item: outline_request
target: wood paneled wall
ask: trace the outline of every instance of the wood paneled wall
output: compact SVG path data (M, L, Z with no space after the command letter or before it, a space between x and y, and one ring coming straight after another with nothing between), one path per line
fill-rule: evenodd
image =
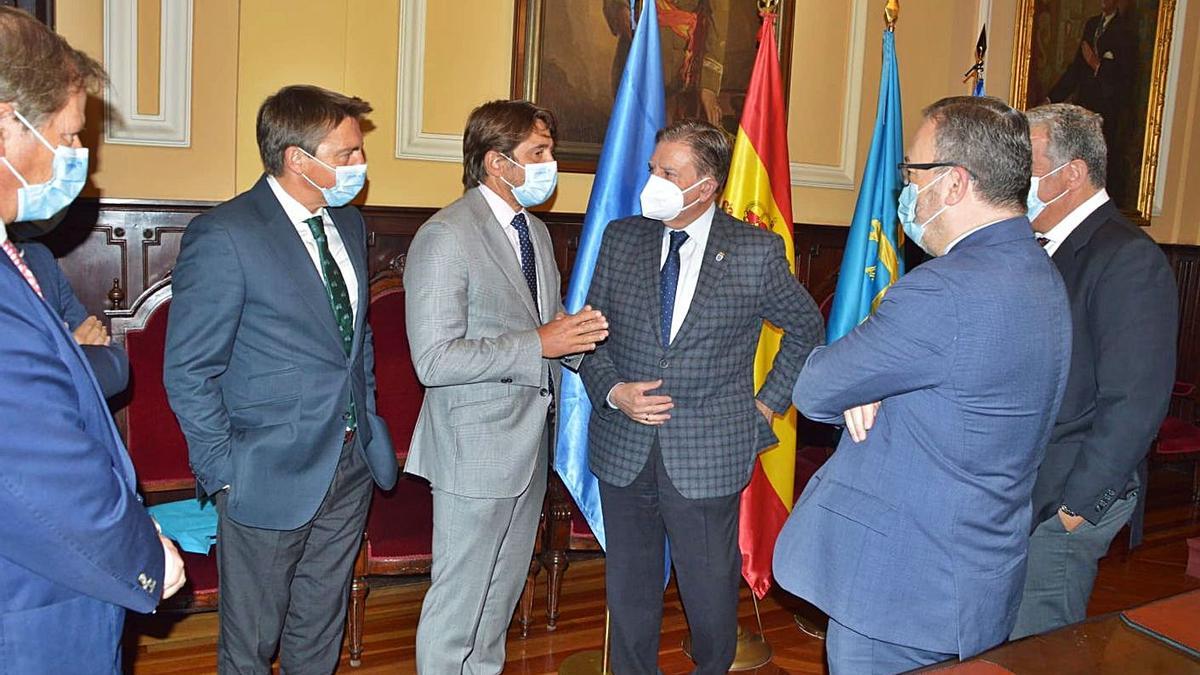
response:
M190 219L213 205L201 202L154 202L81 200L73 206L61 226L42 240L61 258L61 266L88 311L102 317L105 310L127 308L144 290L168 275L173 266L184 230ZM1166 245L1162 246L1177 276L1180 300L1179 379L1200 384L1200 246ZM797 276L819 303L833 293L845 246L847 227L796 224L795 233ZM361 208L367 224L371 276L390 268L401 269L411 240L419 226L432 215L435 209L368 206ZM550 230L565 292L580 239L582 213L550 213L540 214ZM911 262L921 255L911 245L906 252Z

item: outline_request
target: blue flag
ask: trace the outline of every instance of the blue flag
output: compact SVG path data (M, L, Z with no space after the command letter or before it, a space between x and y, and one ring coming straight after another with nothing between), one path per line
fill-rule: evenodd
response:
M883 38L883 63L875 128L847 241L827 331L827 341L831 343L848 333L875 309L888 289L904 273L903 232L897 222L897 202L901 185L897 165L904 158L900 92L893 31L885 31Z
M656 2L646 1L638 20L602 147L565 303L566 312L578 312L585 304L604 232L609 221L640 213L640 192L648 177L648 161L653 153L657 131L665 125L664 90ZM555 459L555 467L602 547L606 546L597 479L587 466L588 423L592 408L579 376L564 369L558 407L559 423Z

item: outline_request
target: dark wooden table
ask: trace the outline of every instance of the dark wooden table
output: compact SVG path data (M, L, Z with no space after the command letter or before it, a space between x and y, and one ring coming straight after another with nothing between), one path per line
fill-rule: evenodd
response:
M961 675L1049 673L1057 675L1127 675L1168 673L1172 675L1200 674L1200 660L1165 642L1132 627L1123 620L1120 611L1094 617L1083 622L1000 646L962 663L930 667L919 672L951 673Z

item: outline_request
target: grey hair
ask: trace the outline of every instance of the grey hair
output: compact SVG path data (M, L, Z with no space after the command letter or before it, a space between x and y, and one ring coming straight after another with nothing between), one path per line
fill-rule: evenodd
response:
M732 148L726 133L709 123L698 119L683 119L675 122L657 132L656 143L667 142L682 142L690 148L695 167L701 176L711 176L716 183L716 194L722 189L728 175L732 152Z
M1032 157L1028 123L1024 115L995 97L956 96L941 99L922 110L924 117L935 124L935 161L953 163L966 169L971 174L982 201L998 208L1016 208L1024 211L1032 169Z
M1077 159L1083 161L1087 167L1090 182L1093 188L1103 188L1106 183L1107 147L1102 131L1103 120L1101 115L1074 104L1062 103L1053 103L1040 106L1030 110L1026 113L1031 128L1035 126L1044 127L1048 133L1047 157L1055 167Z

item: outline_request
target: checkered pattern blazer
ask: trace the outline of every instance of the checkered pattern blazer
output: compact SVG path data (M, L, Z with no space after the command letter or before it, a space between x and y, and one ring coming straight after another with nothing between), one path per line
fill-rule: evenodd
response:
M704 253L696 290L686 318L668 348L661 345L659 281L663 222L638 216L614 221L607 226L587 302L604 313L609 322L609 339L581 361L580 373L594 409L589 425L589 465L598 478L614 486L629 486L644 466L656 436L672 483L683 496L694 499L724 496L740 491L748 482L757 453L779 441L754 404L754 358L764 318L784 331L782 345L758 398L777 413L788 410L791 389L809 352L823 340L823 326L817 305L789 269L781 238L716 211ZM672 396L671 419L658 428L637 423L605 403L612 386L622 382L661 380L664 384L655 392Z

